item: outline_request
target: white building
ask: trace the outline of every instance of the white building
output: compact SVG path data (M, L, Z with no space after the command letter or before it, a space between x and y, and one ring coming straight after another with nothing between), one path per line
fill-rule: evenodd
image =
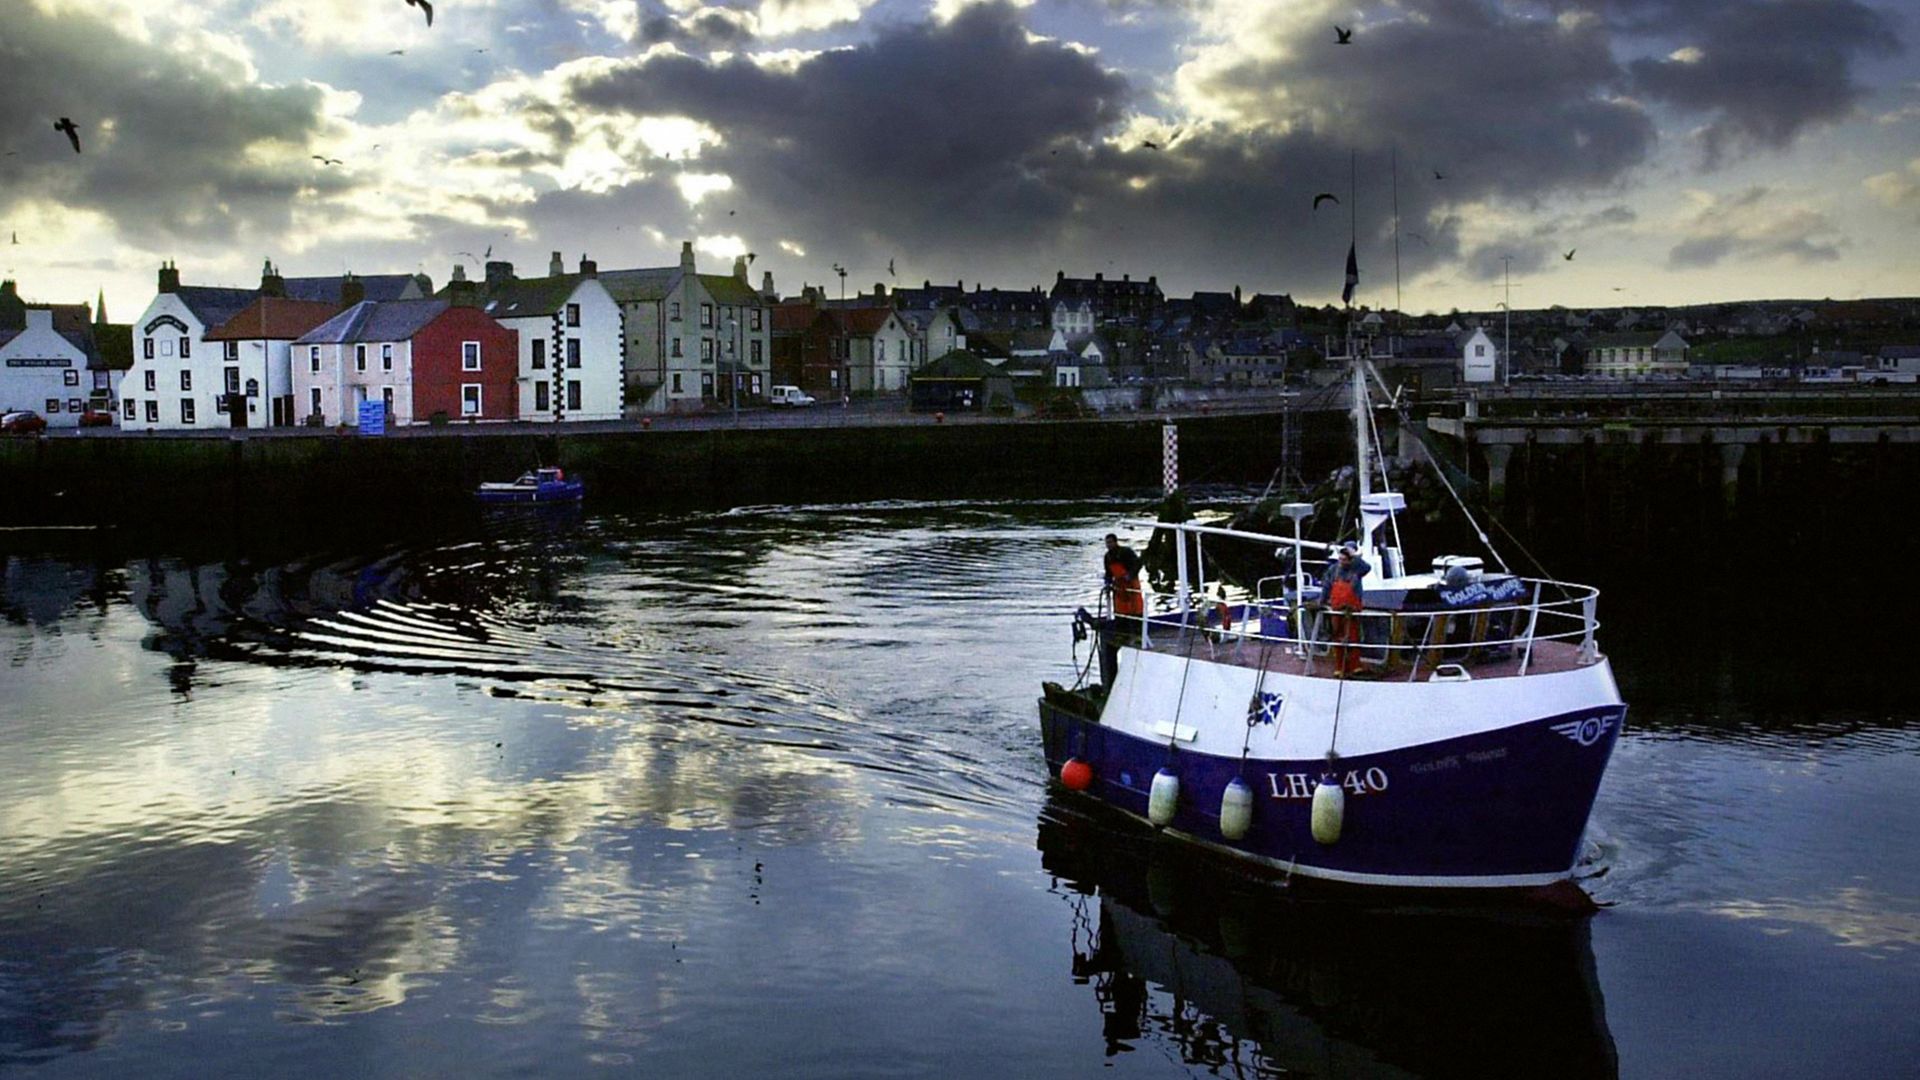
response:
M181 285L177 268L170 261L159 270L157 295L132 325L133 363L120 380L121 426L129 430L194 428L226 423L217 411L224 389L223 350L207 346L205 334L247 306L257 296L255 290Z
M216 409L228 427L238 428L295 426L306 414L299 409L291 362L294 341L332 318L340 310L331 302L293 300L275 296L262 296L204 336L209 347L219 351L221 382Z
M622 317L620 306L598 278L596 265L583 257L579 274L562 273L559 252L554 253L547 278L503 280L490 263L490 284L480 309L519 335L518 417L539 422L611 420L622 416Z
M1459 340L1462 381L1466 383L1489 383L1499 380L1499 351L1483 328L1475 328Z
M20 328L0 328L0 412L26 409L40 413L51 427L77 427L91 391L88 350L86 342L56 328L56 310L50 305L23 306ZM3 286L10 296L15 283L8 280Z
M413 371L412 340L419 329L449 308L445 300L415 300L380 303L364 301L345 309L292 342L292 391L301 421L318 415L320 425L358 424L360 404L378 400L387 406L387 424L396 427L413 423Z
M1051 309L1051 327L1070 338L1093 334L1095 327L1094 307L1091 300L1083 298L1056 300Z

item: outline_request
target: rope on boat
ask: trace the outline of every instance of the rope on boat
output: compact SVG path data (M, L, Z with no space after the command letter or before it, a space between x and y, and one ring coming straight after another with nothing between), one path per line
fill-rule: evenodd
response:
M1262 700L1273 641L1265 637L1263 632L1263 642L1260 657L1260 670L1247 712L1240 764L1240 777L1244 779L1246 762L1250 754L1251 734L1257 722L1256 718L1262 708ZM1275 721L1276 733L1279 721L1276 716Z

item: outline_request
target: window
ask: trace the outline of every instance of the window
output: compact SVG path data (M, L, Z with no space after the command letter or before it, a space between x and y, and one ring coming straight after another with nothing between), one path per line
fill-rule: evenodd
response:
M480 342L463 342L462 349L462 371L481 371L481 351Z
M763 309L757 307L750 310L750 326L753 331L760 331L762 328Z
M573 380L566 383L567 398L567 408L571 410L581 410L581 381Z
M144 389L150 392L156 390L156 371L149 370L144 373Z
M383 371L392 371L393 347L391 343L383 343L381 346L381 366Z
M680 305L678 302L674 302L669 305L669 321L679 321L681 318Z
M760 366L762 359L762 342L758 340L753 340L750 344L750 363L754 366Z
M223 358L229 362L236 362L238 359L239 347L239 341L230 340L223 343Z
M75 413L79 413L83 411L84 407L82 399L76 397L67 399L67 407L69 412Z
M159 420L159 408L157 400L147 400L145 403L145 418L148 423L157 423Z
M704 362L711 362L714 358L714 343L712 339L708 338L701 338L701 360Z
M886 346L887 342L883 339L876 339L876 360L882 362L886 361Z
M714 324L714 310L712 304L703 302L700 307L700 326L703 328L711 328Z
M321 369L320 348L317 346L310 346L309 355L310 371L317 374Z
M672 374L672 393L677 394L683 393L682 380L682 374L677 372Z
M180 388L183 392L192 390L192 374L191 370L184 369L179 372L180 380Z
M1485 355L1485 345L1475 345L1475 357L1481 357Z
M709 398L713 397L714 387L714 378L713 373L702 373L701 380L702 386L701 391L703 398Z
M182 358L186 358L190 356L190 338L185 336L179 337L179 350L178 355Z
M124 416L126 420L132 420L136 419L137 402L133 399L128 399L123 402Z
M172 339L165 339L160 342L160 353L162 357L172 357L174 348Z
M246 396L250 398L259 397L259 381L256 379L251 379L246 380L245 389Z
M671 342L670 354L674 357L683 357L682 342L680 338L674 338Z
M480 415L482 410L482 388L480 384L461 384L461 407L462 415L476 417Z
M537 413L545 413L551 409L551 396L549 383L543 380L534 384L535 395L534 408Z
M570 303L566 305L566 325L570 327L579 327L581 324L580 305L576 303Z
M566 353L567 367L576 369L581 367L581 359L580 340L571 338L566 341Z
M546 343L544 339L534 338L531 342L531 368L537 370L543 370L546 365L545 347Z
M385 411L388 418L392 417L394 409L394 392L393 387L389 386L382 387L382 400Z
M143 357L146 359L152 359L155 355L155 344L153 338L143 338Z
M361 372L366 371L366 346L363 344L355 344L355 370Z
M320 416L323 412L322 399L322 389L318 387L310 388L310 415Z
M751 376L751 387L750 391L752 395L757 397L763 395L762 376L756 373Z
M224 395L214 397L216 413L224 414L228 411L227 408L228 398Z
M239 367L230 367L224 368L224 384L225 392L229 394L240 393L240 384Z
M194 398L181 398L180 403L180 416L182 424L194 424L196 420L196 408Z
M68 386L78 386L80 381L79 374L77 370L70 369L63 372L63 385Z
M48 415L61 413L61 401L57 398L50 398L45 400L45 411Z

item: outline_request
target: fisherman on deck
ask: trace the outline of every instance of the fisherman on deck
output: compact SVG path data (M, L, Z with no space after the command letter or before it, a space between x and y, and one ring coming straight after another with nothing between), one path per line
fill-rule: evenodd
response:
M1113 591L1112 609L1115 616L1138 618L1144 614L1144 601L1139 579L1143 564L1141 557L1132 549L1120 544L1115 534L1106 534L1106 549L1103 556L1103 574L1106 585Z
M1371 570L1371 565L1358 556L1355 545L1347 541L1341 547L1335 560L1330 564L1321 581L1325 603L1330 613L1330 637L1338 644L1335 652L1336 673L1343 676L1359 671L1361 666L1356 644L1359 639L1359 620L1357 614L1363 606L1363 579Z

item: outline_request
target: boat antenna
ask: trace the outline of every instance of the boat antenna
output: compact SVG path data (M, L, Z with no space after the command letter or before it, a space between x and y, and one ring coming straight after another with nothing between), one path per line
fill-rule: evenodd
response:
M1400 329L1403 307L1401 291L1400 242L1400 223L1397 196L1397 145L1393 148L1392 167L1392 216L1393 228L1396 306L1395 328L1396 334Z

